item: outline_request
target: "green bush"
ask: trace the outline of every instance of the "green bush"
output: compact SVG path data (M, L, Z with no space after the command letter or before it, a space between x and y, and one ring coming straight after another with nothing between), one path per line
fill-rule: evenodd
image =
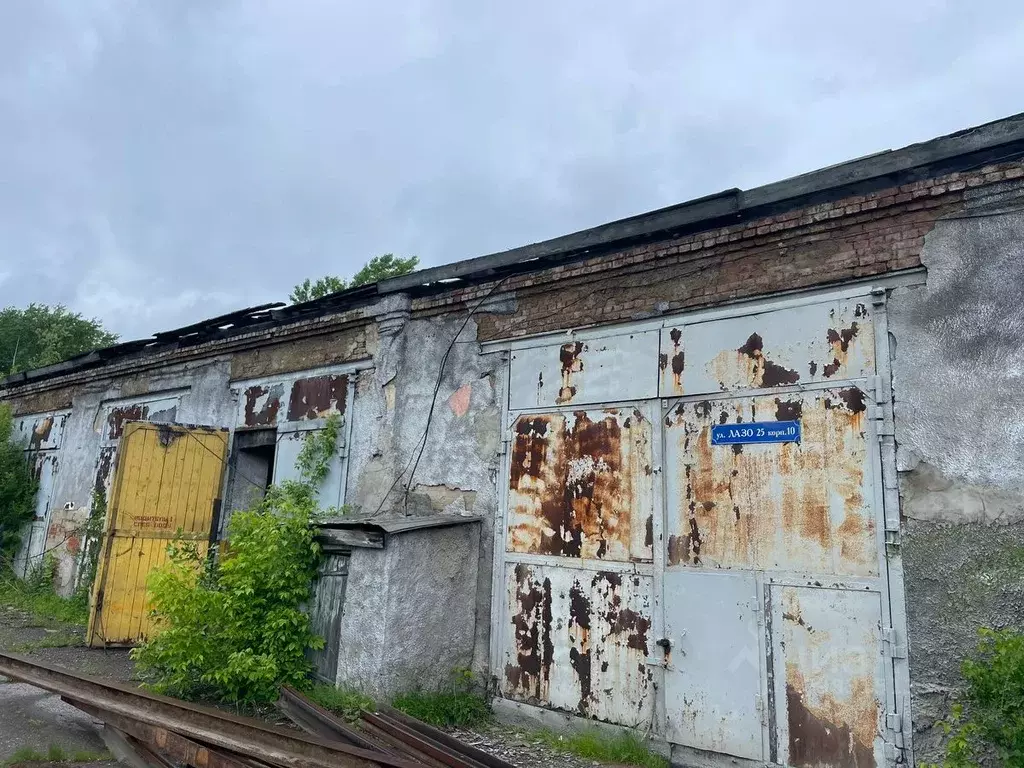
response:
M473 677L470 670L460 669L454 671L450 682L437 691L414 690L401 694L395 698L392 704L396 709L425 722L439 727L450 727L455 726L470 727L484 723L492 719L493 715L488 703L478 686L474 685Z
M157 629L153 638L132 653L152 689L188 698L208 698L245 706L275 701L280 684L302 686L311 667L305 656L306 648L323 648L323 640L311 633L309 618L301 609L309 600L320 556L312 524L319 513L314 492L326 476L336 444L339 425L336 417L329 419L326 428L308 435L298 460L300 479L269 488L264 499L250 510L233 514L229 524L227 546L220 558L204 557L194 542L176 541L169 549L169 563L152 574L149 589Z
M964 662L963 672L967 685L962 702L954 706L952 719L942 725L948 737L944 768L972 768L981 764L989 757L994 757L1004 766L1024 766L1024 633L1011 629L993 630L988 628L980 630L981 639L974 657Z
M63 598L54 591L53 581L57 560L49 553L29 572L24 580L17 578L12 572L0 573L0 604L15 608L30 613L35 621L41 624L47 624L53 621L85 627L88 619L88 596L77 592L72 598Z
M21 530L33 517L37 483L25 453L26 446L13 441L13 420L10 406L0 403L0 569L9 569L21 541Z

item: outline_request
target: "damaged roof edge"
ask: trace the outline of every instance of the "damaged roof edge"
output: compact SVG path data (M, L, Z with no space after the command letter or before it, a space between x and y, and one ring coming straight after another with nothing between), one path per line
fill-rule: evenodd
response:
M89 352L50 366L12 375L0 380L0 388L11 388L91 368L137 353L146 353L279 326L371 304L381 296L401 292L430 293L493 279L498 273L539 271L559 262L592 256L636 240L703 230L775 214L808 205L828 201L1024 156L1024 112L1019 114L899 149L874 154L748 190L733 189L514 249L422 270L294 305L264 304L137 340Z
M477 273L487 273L533 259L545 259L608 246L623 241L675 230L691 230L718 226L723 219L751 218L828 200L867 192L897 183L906 183L968 167L973 163L1003 161L1013 156L1003 156L1010 145L1016 145L1014 154L1024 155L1024 112L1019 114L896 150L887 150L748 190L731 189L715 194L514 249L415 272L377 283L381 294L418 288L444 280L472 278Z

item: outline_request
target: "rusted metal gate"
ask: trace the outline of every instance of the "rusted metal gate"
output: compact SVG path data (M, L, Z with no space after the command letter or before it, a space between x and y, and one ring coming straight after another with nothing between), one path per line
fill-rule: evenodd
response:
M228 440L228 430L210 427L130 422L123 425L96 580L88 630L90 645L133 644L146 638L151 627L147 599L147 579L152 570L167 562L167 546L173 538L190 541L205 554L220 501L220 492Z
M14 564L14 571L24 577L34 568L40 566L46 550L47 532L50 522L53 490L59 467L58 457L68 416L67 412L22 416L13 423L13 438L24 445L38 486L33 519L22 532L22 542ZM70 543L73 547L75 541L61 543Z
M766 308L710 312L552 344L518 343L511 349L501 575L495 586L495 666L504 697L625 725L646 727L685 747L789 766L891 766L901 754L906 701L902 598L890 600L890 577L900 579L894 522L883 513L882 455L889 410L883 295L842 296L782 301ZM800 440L789 442L714 444L716 427L795 421Z

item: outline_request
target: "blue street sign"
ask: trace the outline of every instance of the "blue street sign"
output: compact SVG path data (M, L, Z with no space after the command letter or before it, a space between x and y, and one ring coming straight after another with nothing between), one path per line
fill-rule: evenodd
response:
M801 438L801 427L799 421L776 421L772 422L759 422L713 425L711 435L712 445L724 445L799 442Z

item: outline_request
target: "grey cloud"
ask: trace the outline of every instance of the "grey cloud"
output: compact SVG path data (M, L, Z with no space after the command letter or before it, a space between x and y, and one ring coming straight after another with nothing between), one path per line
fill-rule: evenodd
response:
M387 251L418 254L429 265L519 245L734 186L747 187L1011 114L1024 103L1019 40L1024 36L1024 9L1014 3L868 2L840 8L820 3L635 3L587 2L491 4L435 0L377 6L316 2L24 0L0 5L0 258L0 304L60 301L103 320L130 338L284 295L304 276L353 272L370 256Z

